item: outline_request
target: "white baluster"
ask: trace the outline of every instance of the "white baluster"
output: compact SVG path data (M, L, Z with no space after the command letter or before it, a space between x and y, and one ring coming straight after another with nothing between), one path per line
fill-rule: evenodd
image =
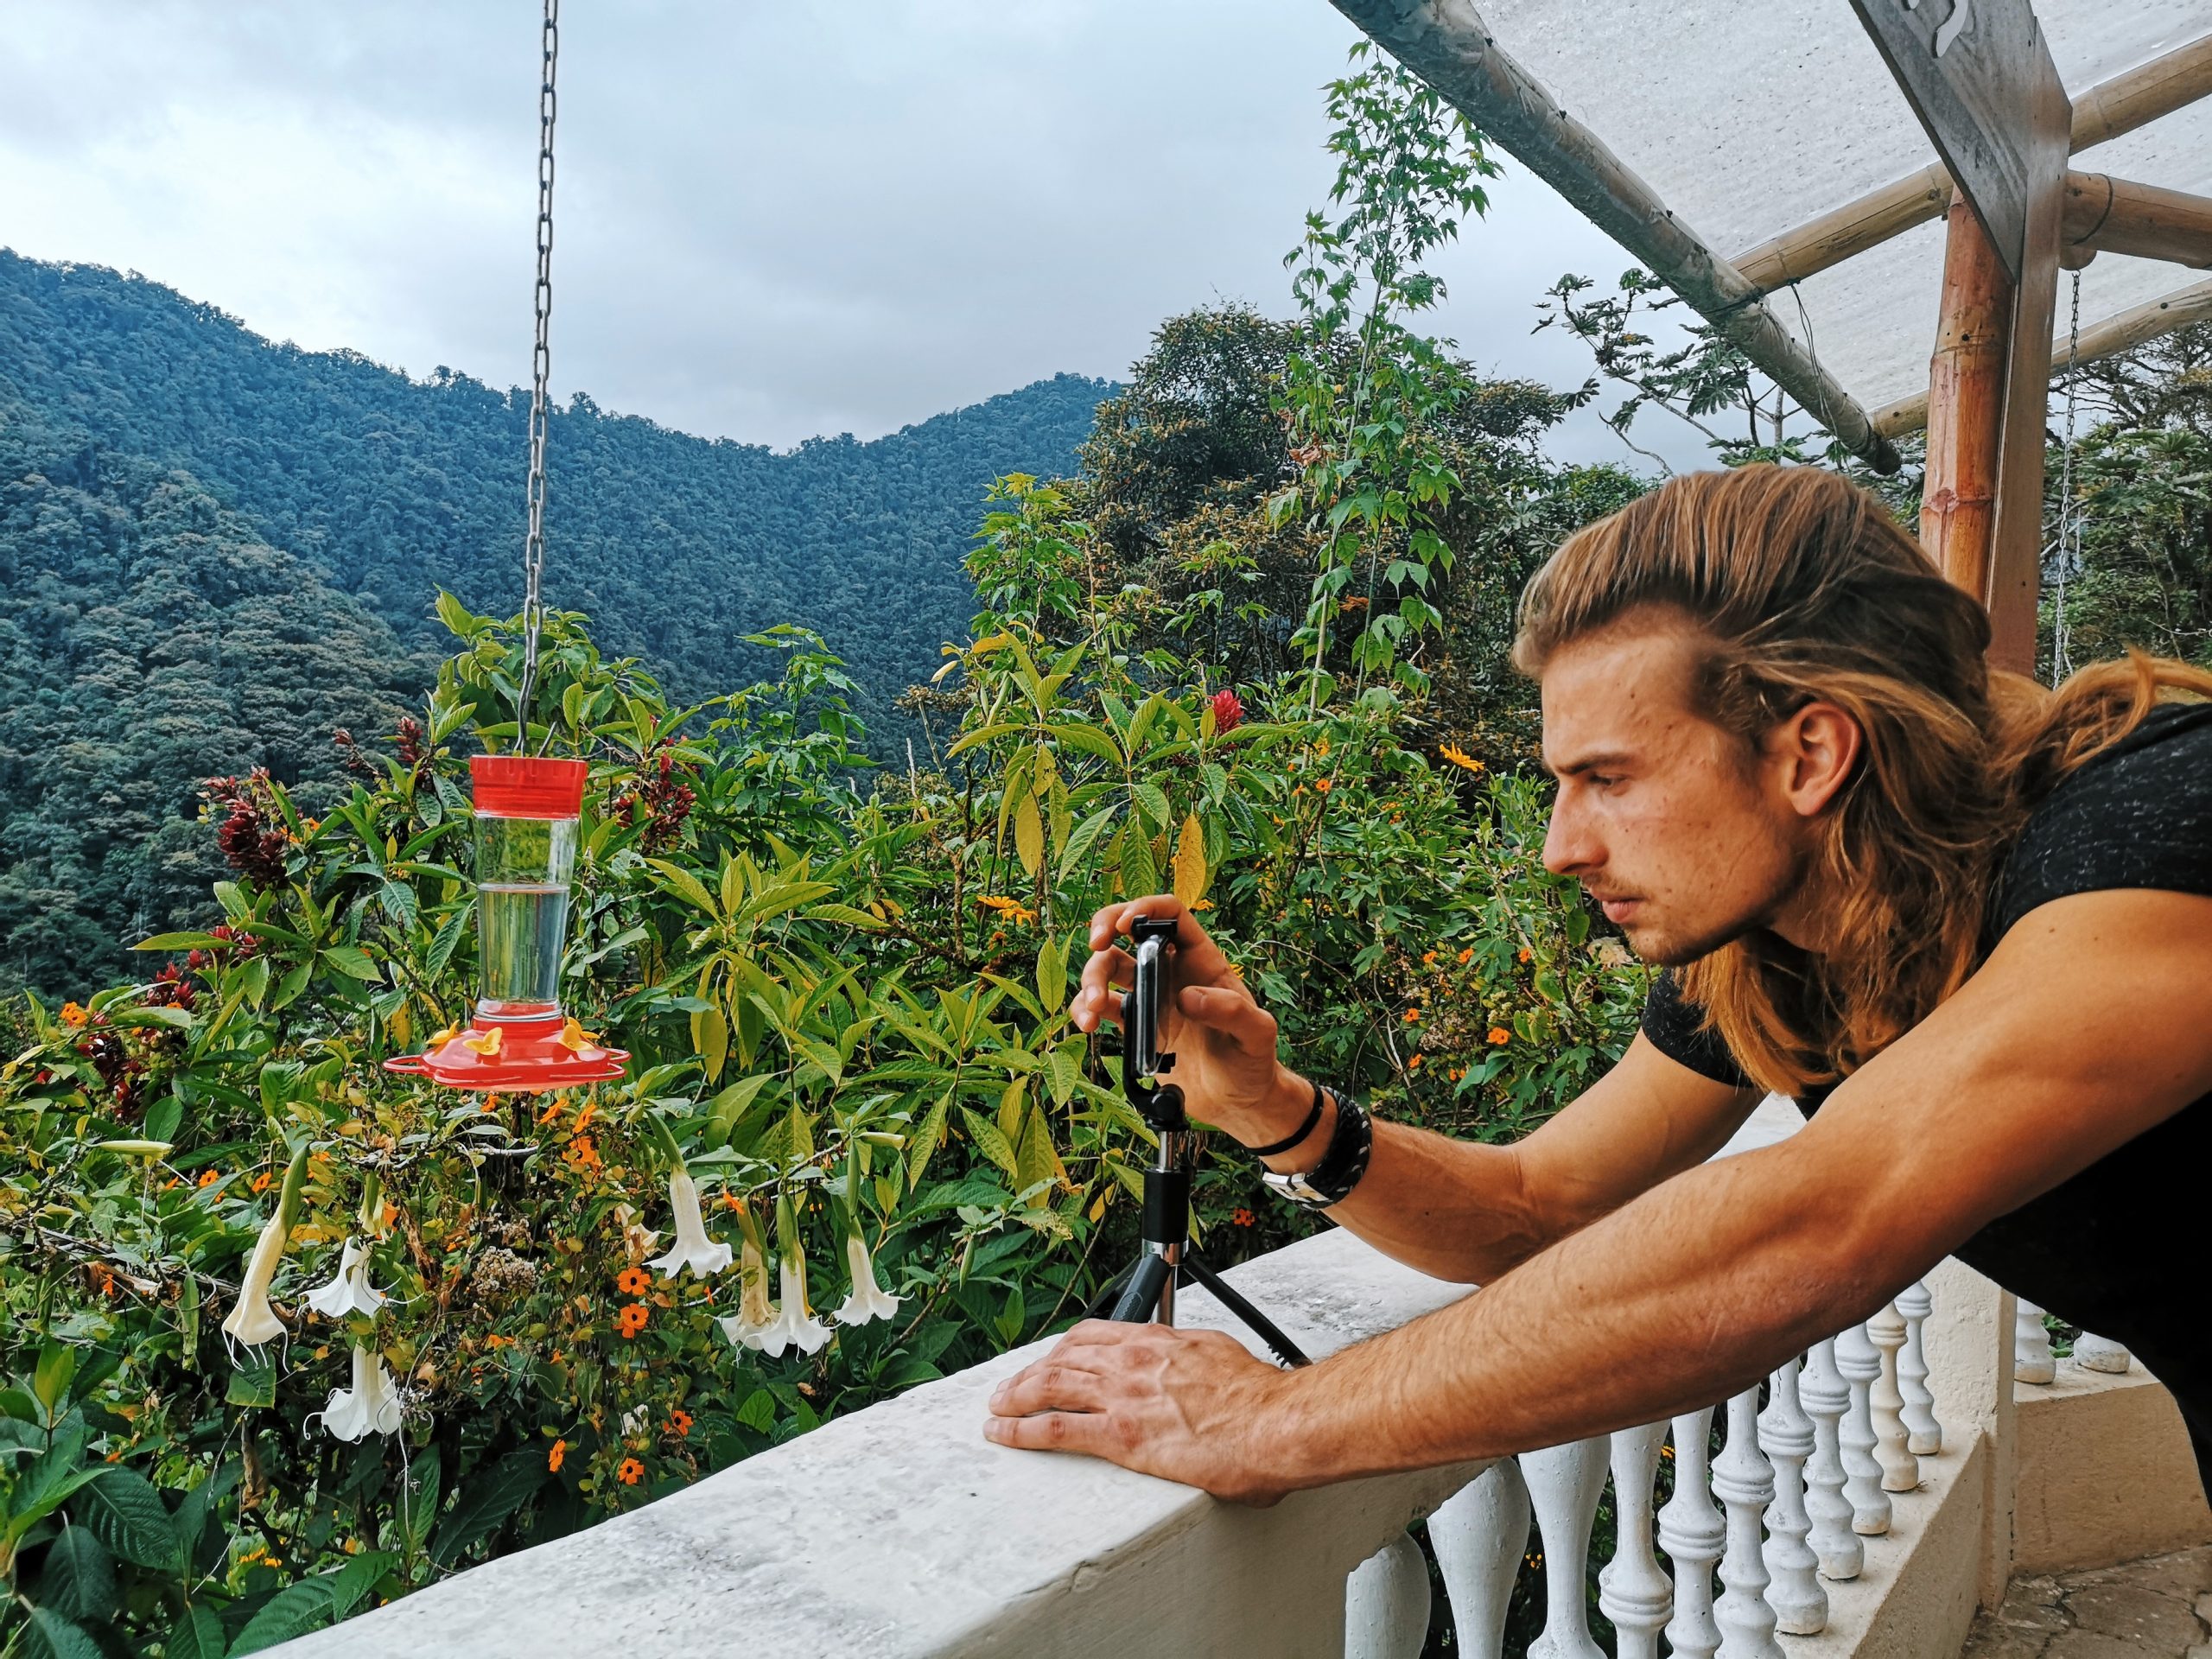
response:
M1455 1630L1455 1650L1472 1659L1500 1659L1512 1592L1525 1556L1531 1521L1530 1497L1516 1461L1503 1459L1445 1503L1429 1518L1428 1533L1452 1608Z
M1713 1659L1721 1637L1713 1615L1712 1570L1721 1556L1726 1533L1709 1489L1708 1447L1713 1408L1674 1418L1670 1434L1675 1452L1674 1492L1659 1513L1659 1541L1674 1567L1674 1613L1663 1630L1675 1659Z
M1610 1441L1617 1523L1615 1554L1600 1574L1600 1609L1617 1626L1619 1659L1658 1659L1658 1637L1671 1611L1671 1587L1653 1552L1653 1508L1656 1475L1667 1426L1662 1423L1614 1433Z
M1732 1398L1727 1406L1728 1431L1723 1449L1713 1469L1713 1490L1726 1511L1726 1546L1719 1572L1724 1589L1714 1611L1721 1635L1719 1659L1783 1659L1776 1637L1777 1615L1765 1596L1770 1577L1764 1562L1761 1516L1777 1494L1771 1467L1758 1443L1758 1389L1756 1385Z
M2016 1298L2015 1347L2015 1382L2044 1385L2055 1382L2056 1371L2056 1359L2044 1321L2044 1310L2024 1300Z
M1349 1574L1346 1591L1345 1659L1418 1659L1427 1642L1431 1609L1431 1592L1427 1563L1414 1539L1402 1532Z
M2073 1344L2073 1357L2078 1364L2090 1370L2111 1374L2124 1374L2131 1368L2132 1356L2125 1346L2113 1340L2083 1332Z
M1819 1561L1822 1575L1834 1581L1855 1579L1864 1566L1864 1545L1853 1529L1853 1509L1843 1496L1847 1479L1840 1456L1840 1424L1849 1407L1850 1392L1835 1363L1833 1339L1827 1339L1810 1350L1802 1380L1801 1400L1814 1424L1815 1448L1807 1467L1806 1506L1810 1524L1809 1542Z
M1876 1457L1882 1468L1881 1487L1887 1492L1916 1491L1920 1481L1917 1460L1907 1448L1907 1431L1902 1416L1903 1397L1899 1384L1898 1359L1906 1338L1905 1322L1893 1303L1885 1306L1866 1325L1867 1336L1879 1352L1879 1370L1870 1389L1870 1409L1877 1440Z
M1849 1388L1849 1403L1840 1429L1840 1454L1846 1478L1844 1494L1853 1509L1853 1530L1866 1536L1886 1534L1891 1525L1891 1503L1881 1484L1882 1467L1872 1454L1878 1442L1871 1415L1870 1389L1881 1372L1880 1357L1862 1326L1853 1325L1837 1334L1834 1349L1837 1367Z
M1547 1592L1546 1623L1541 1635L1529 1646L1529 1659L1607 1659L1588 1629L1586 1573L1591 1531L1606 1475L1608 1440L1601 1437L1523 1454L1520 1459L1541 1541Z
M1916 1281L1899 1293L1895 1306L1906 1323L1906 1340L1898 1359L1898 1382L1903 1400L1902 1416L1907 1433L1906 1450L1918 1457L1939 1454L1942 1448L1942 1429L1934 1413L1934 1397L1929 1384L1929 1369L1925 1357L1923 1326L1932 1310L1932 1295L1924 1281Z
M1776 1496L1764 1517L1769 1534L1764 1556L1770 1580L1768 1596L1781 1632L1795 1635L1816 1634L1826 1627L1828 1601L1817 1577L1818 1559L1808 1541L1811 1528L1805 1503L1804 1470L1815 1446L1814 1424L1801 1405L1798 1382L1799 1362L1793 1357L1772 1374L1768 1408L1758 1417L1759 1443L1772 1465Z

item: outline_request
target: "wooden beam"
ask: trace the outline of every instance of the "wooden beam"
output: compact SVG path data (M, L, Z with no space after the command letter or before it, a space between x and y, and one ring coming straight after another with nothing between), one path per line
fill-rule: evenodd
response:
M1920 523L1922 543L1955 584L1986 601L1993 547L2010 330L2015 289L1995 248L1961 194L1949 208L1936 344L1929 370L1928 448Z
M1537 81L1499 47L1469 0L1332 0L1336 8L1631 253L1718 329L1851 451L1883 473L1899 465L1894 447L1873 430L1865 410L1768 312L1742 274L1691 230L1589 130L1555 104Z
M2212 318L2212 281L2208 279L2118 313L2082 330L2074 355L2076 364L2085 364L2132 351L2152 340ZM1929 397L1923 392L1883 408L1872 417L1878 429L1894 440L1923 429L1928 424ZM2053 376L2063 372L2068 358L2067 342L2059 340L2050 354L2049 372Z
M1763 294L1819 272L1945 213L1953 189L1948 172L1939 162L1794 228L1738 256L1732 263L1755 289ZM2102 143L2212 93L2212 33L2088 89L2070 105L2070 150L2078 151Z
M2169 261L2197 269L2212 268L2212 199L2095 174L2069 172L2060 260L2068 269L2085 266L2100 251Z

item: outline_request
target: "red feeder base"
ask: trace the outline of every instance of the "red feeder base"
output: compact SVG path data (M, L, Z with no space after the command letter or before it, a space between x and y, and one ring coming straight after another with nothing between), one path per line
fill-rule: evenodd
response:
M511 1020L482 1018L421 1054L398 1057L385 1061L385 1070L401 1075L426 1077L443 1087L492 1092L536 1092L620 1079L628 1052L589 1043L573 1048L561 1039L569 1022L556 1014ZM495 1052L482 1052L493 1033L499 1033Z

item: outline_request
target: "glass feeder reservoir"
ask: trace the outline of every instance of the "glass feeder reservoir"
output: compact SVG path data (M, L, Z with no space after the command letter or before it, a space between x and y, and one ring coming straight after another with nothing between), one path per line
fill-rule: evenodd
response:
M469 1026L436 1039L424 1053L386 1061L388 1069L462 1089L524 1092L620 1078L627 1053L598 1046L559 1007L558 988L587 764L582 760L480 755L471 760L478 885L480 991Z

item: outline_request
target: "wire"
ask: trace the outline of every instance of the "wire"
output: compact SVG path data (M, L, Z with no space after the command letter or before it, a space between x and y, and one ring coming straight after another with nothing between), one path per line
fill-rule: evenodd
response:
M2081 556L2081 515L2075 496L2074 469L2077 412L2078 355L2081 271L2075 268L2072 276L2069 344L2066 365L2066 420L2063 442L2054 602L2052 684L2056 686L2071 673L2070 641L2067 612L2068 585L2072 566Z
M536 277L534 296L535 330L529 435L528 520L524 555L524 663L517 693L517 753L528 752L529 715L537 677L543 620L541 589L544 550L545 452L549 412L550 327L553 232L554 141L557 105L558 0L543 0Z

